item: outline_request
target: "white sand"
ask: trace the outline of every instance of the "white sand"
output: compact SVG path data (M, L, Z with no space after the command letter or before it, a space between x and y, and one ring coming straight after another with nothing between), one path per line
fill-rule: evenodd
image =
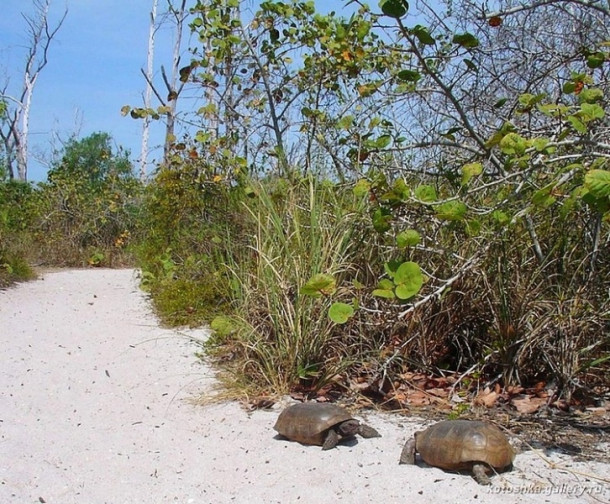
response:
M345 444L327 452L276 438L272 428L278 411L259 411L249 414L235 403L196 407L185 399L213 389L213 372L194 356L198 348L183 332L160 328L137 284L134 271L97 269L46 273L43 278L0 292L0 503L80 503L84 504L229 503L427 503L610 502L610 464L574 462L570 457L529 451L518 455L512 472L493 477L493 487L480 487L471 477L422 466L399 466L397 462L404 440L425 424L422 420L389 414L367 414L366 421L380 431L384 437ZM206 332L188 331L190 337L205 338Z

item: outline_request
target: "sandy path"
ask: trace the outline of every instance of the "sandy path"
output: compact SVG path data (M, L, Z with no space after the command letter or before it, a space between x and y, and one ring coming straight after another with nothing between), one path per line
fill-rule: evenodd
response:
M423 424L415 419L379 414L366 415L367 422L375 426L384 436L342 446L327 452L274 438L273 426L278 412L245 412L235 403L198 407L184 401L193 394L212 389L212 372L193 356L198 347L180 332L159 328L131 270L83 270L46 273L43 278L0 293L0 343L2 347L0 374L0 503L185 503L408 503L610 502L610 464L576 462L563 455L528 452L518 454L514 471L494 478L492 488L478 486L470 477L447 473L434 468L399 466L397 461L403 441ZM205 331L190 331L189 336L203 339Z

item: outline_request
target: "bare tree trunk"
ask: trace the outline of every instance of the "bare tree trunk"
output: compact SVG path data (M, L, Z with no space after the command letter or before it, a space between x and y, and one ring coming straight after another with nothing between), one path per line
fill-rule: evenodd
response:
M16 156L18 172L18 178L23 181L27 180L28 145L28 141L30 114L33 91L38 75L38 71L31 75L29 70L31 69L27 68L24 76L23 95L21 110L21 122L18 135L20 139L16 146L17 148ZM30 60L27 66L30 67Z
M23 14L31 39L25 65L22 91L18 98L14 98L5 94L6 88L2 92L1 99L6 103L10 100L16 107L7 120L7 130L0 133L8 158L9 177L14 178L14 169L13 162L16 162L18 178L23 181L27 181L28 143L29 125L33 91L39 75L48 62L48 53L51 42L67 16L67 8L55 28L51 29L48 23L48 17L51 0L35 0L34 2L37 12L33 18Z
M147 54L146 87L144 98L144 106L147 110L151 108L152 91L152 87L151 83L153 78L154 50L154 43L156 31L156 17L158 0L153 0L152 8L150 14L150 23ZM150 132L150 126L151 120L150 116L146 115L143 120L142 140L140 162L140 171L139 175L141 180L144 181L147 175L148 153L148 147Z
M164 162L167 162L171 145L175 140L175 120L178 96L190 72L181 71L180 66L180 56L185 7L186 5L186 0L181 0L180 6L177 10L173 6L171 0L168 0L168 4L169 12L175 16L176 26L172 63L172 78L171 83L163 70L163 75L169 94L167 118L166 123L166 133L164 149ZM179 79L182 84L177 88Z

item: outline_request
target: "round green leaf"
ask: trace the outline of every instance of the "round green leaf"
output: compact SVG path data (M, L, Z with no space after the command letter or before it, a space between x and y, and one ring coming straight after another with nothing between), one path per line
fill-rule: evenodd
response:
M520 155L524 154L526 150L528 145L527 140L516 133L511 132L505 135L502 139L499 144L501 149L503 153L510 155Z
M436 41L425 27L421 26L422 25L417 25L412 29L412 33L418 38L419 42L425 45L434 45Z
M532 198L532 202L535 206L543 208L547 208L551 206L555 203L556 199L552 194L552 192L555 187L552 183L535 192Z
M402 17L407 13L409 6L406 0L380 0L379 5L384 15L398 19Z
M278 41L280 37L280 33L277 29L273 28L269 31L270 39L272 42L276 42Z
M469 33L462 34L456 34L453 38L453 43L457 44L465 48L469 49L476 48L479 44L478 39L473 35Z
M604 170L596 169L594 170L590 170L585 176L585 181L584 185L594 197L598 198L609 197L610 195L610 171Z
M587 57L587 66L592 69L601 67L604 63L606 59L605 53L601 52L597 52L593 54L592 54Z
M481 174L483 170L483 164L476 162L467 164L462 167L462 174L461 185L463 186L467 184L472 178L477 176Z
M411 70L406 69L399 72L398 71L397 77L401 80L407 82L416 82L421 78L421 74L417 71Z
M598 88L584 88L578 96L579 103L595 103L603 100L604 94L602 90Z
M577 117L575 115L571 115L567 117L566 118L566 119L577 132L582 134L586 134L587 132L587 128L585 124Z
M392 140L392 139L391 135L381 135L380 137L376 139L375 143L375 147L378 149L384 149L389 146Z
M417 245L421 242L421 236L416 230L412 229L407 230L403 231L397 235L397 246L400 248L404 248Z
M354 310L352 306L344 303L339 302L335 302L329 309L328 315L332 321L338 324L342 324L346 322L353 316Z
M373 214L372 220L374 229L379 233L384 233L391 228L391 224L392 216L389 210L382 208L378 208Z
M604 117L605 113L604 109L600 105L596 104L586 103L581 104L580 117L586 121L597 119L601 119Z
M388 299L393 299L396 297L393 290L383 289L376 289L372 291L372 295L374 296L383 298Z
M567 94L570 94L574 92L576 88L576 84L575 82L567 81L563 86L562 91Z
M492 212L491 216L495 223L503 227L509 224L510 220L510 217L504 212L500 210L496 210Z
M396 285L395 292L397 297L402 300L408 299L416 295L420 290L423 284L423 276L420 268L417 263L409 261L401 264L396 272L394 282Z
M370 190L371 186L370 182L365 179L361 179L356 182L353 188L353 192L356 197L360 198L368 195Z
M315 297L319 297L322 295L330 295L336 291L336 281L332 275L324 274L316 274L308 280L306 284L300 290L301 294Z
M391 280L387 279L382 279L379 283L377 289L373 290L372 294L375 296L380 297L387 299L395 299L394 288L394 284Z
M463 202L457 201L449 201L438 206L436 210L436 214L439 219L443 220L454 221L458 221L463 219L467 211L467 206Z
M435 188L429 185L419 185L414 191L415 197L420 200L424 202L433 202L437 200L437 196Z

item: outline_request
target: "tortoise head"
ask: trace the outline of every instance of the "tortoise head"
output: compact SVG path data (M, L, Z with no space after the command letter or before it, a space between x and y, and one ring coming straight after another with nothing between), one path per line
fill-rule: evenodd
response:
M337 426L339 434L343 437L350 437L354 436L359 433L360 427L360 423L354 419L350 419L342 422Z

